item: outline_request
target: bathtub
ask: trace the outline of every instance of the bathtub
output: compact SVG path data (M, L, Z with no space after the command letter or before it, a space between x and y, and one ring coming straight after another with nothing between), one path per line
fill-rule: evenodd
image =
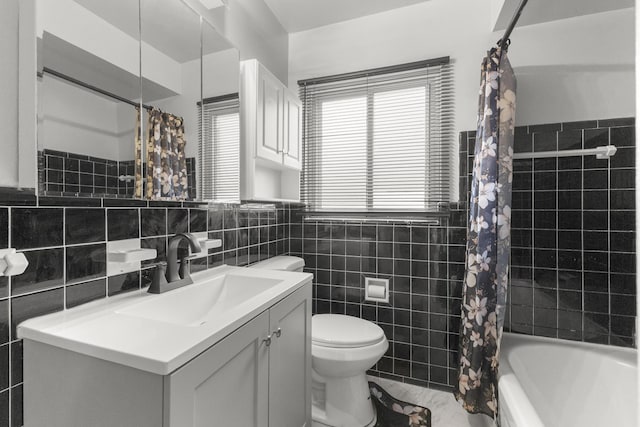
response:
M505 333L502 340L499 370L499 409L501 427L606 427L636 427L638 405L637 382L637 350L578 342Z

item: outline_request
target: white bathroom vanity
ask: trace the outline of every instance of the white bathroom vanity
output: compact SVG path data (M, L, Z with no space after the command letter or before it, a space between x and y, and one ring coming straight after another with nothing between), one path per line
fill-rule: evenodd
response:
M73 309L29 320L18 326L18 336L24 340L24 390L25 426L96 427L129 426L144 427L231 426L288 427L310 426L311 342L311 274L223 266L193 274L194 284L158 295L136 292L83 305Z

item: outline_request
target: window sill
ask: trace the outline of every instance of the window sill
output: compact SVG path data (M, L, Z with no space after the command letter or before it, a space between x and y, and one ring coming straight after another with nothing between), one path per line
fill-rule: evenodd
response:
M336 211L332 212L324 211L307 211L303 213L303 221L333 222L356 222L360 223L365 222L388 223L415 223L435 225L440 225L442 218L447 218L450 214L449 210L445 210L434 212L340 212Z

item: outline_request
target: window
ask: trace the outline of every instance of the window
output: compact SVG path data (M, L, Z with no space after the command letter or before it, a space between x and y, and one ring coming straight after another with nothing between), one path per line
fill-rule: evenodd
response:
M239 157L240 153L239 112L239 106L238 93L204 100L204 109L199 103L199 117L203 120L199 124L199 139L200 143L198 153L198 191L199 197L205 200L212 200L224 202L239 202Z
M355 212L425 212L437 210L438 202L449 201L454 157L452 118L451 71L448 57L435 60L425 61L363 72L299 82L304 112L303 145L302 196L310 211Z

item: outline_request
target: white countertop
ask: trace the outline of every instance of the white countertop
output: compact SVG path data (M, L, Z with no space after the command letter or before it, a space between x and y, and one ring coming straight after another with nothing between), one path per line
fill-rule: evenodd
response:
M160 295L150 294L144 290L99 300L63 311L27 320L18 325L17 332L19 338L32 340L161 375L169 374L238 328L257 315L311 280L312 274L225 266L192 274L195 283ZM224 275L248 277L252 280L263 278L272 283L258 292L248 295L246 290L231 306L221 306L206 313L206 321L194 325L148 318L136 314L136 304L146 304L154 299L163 298L166 303L169 297L177 303L174 309L190 311L188 307L184 307L184 296L197 291Z

